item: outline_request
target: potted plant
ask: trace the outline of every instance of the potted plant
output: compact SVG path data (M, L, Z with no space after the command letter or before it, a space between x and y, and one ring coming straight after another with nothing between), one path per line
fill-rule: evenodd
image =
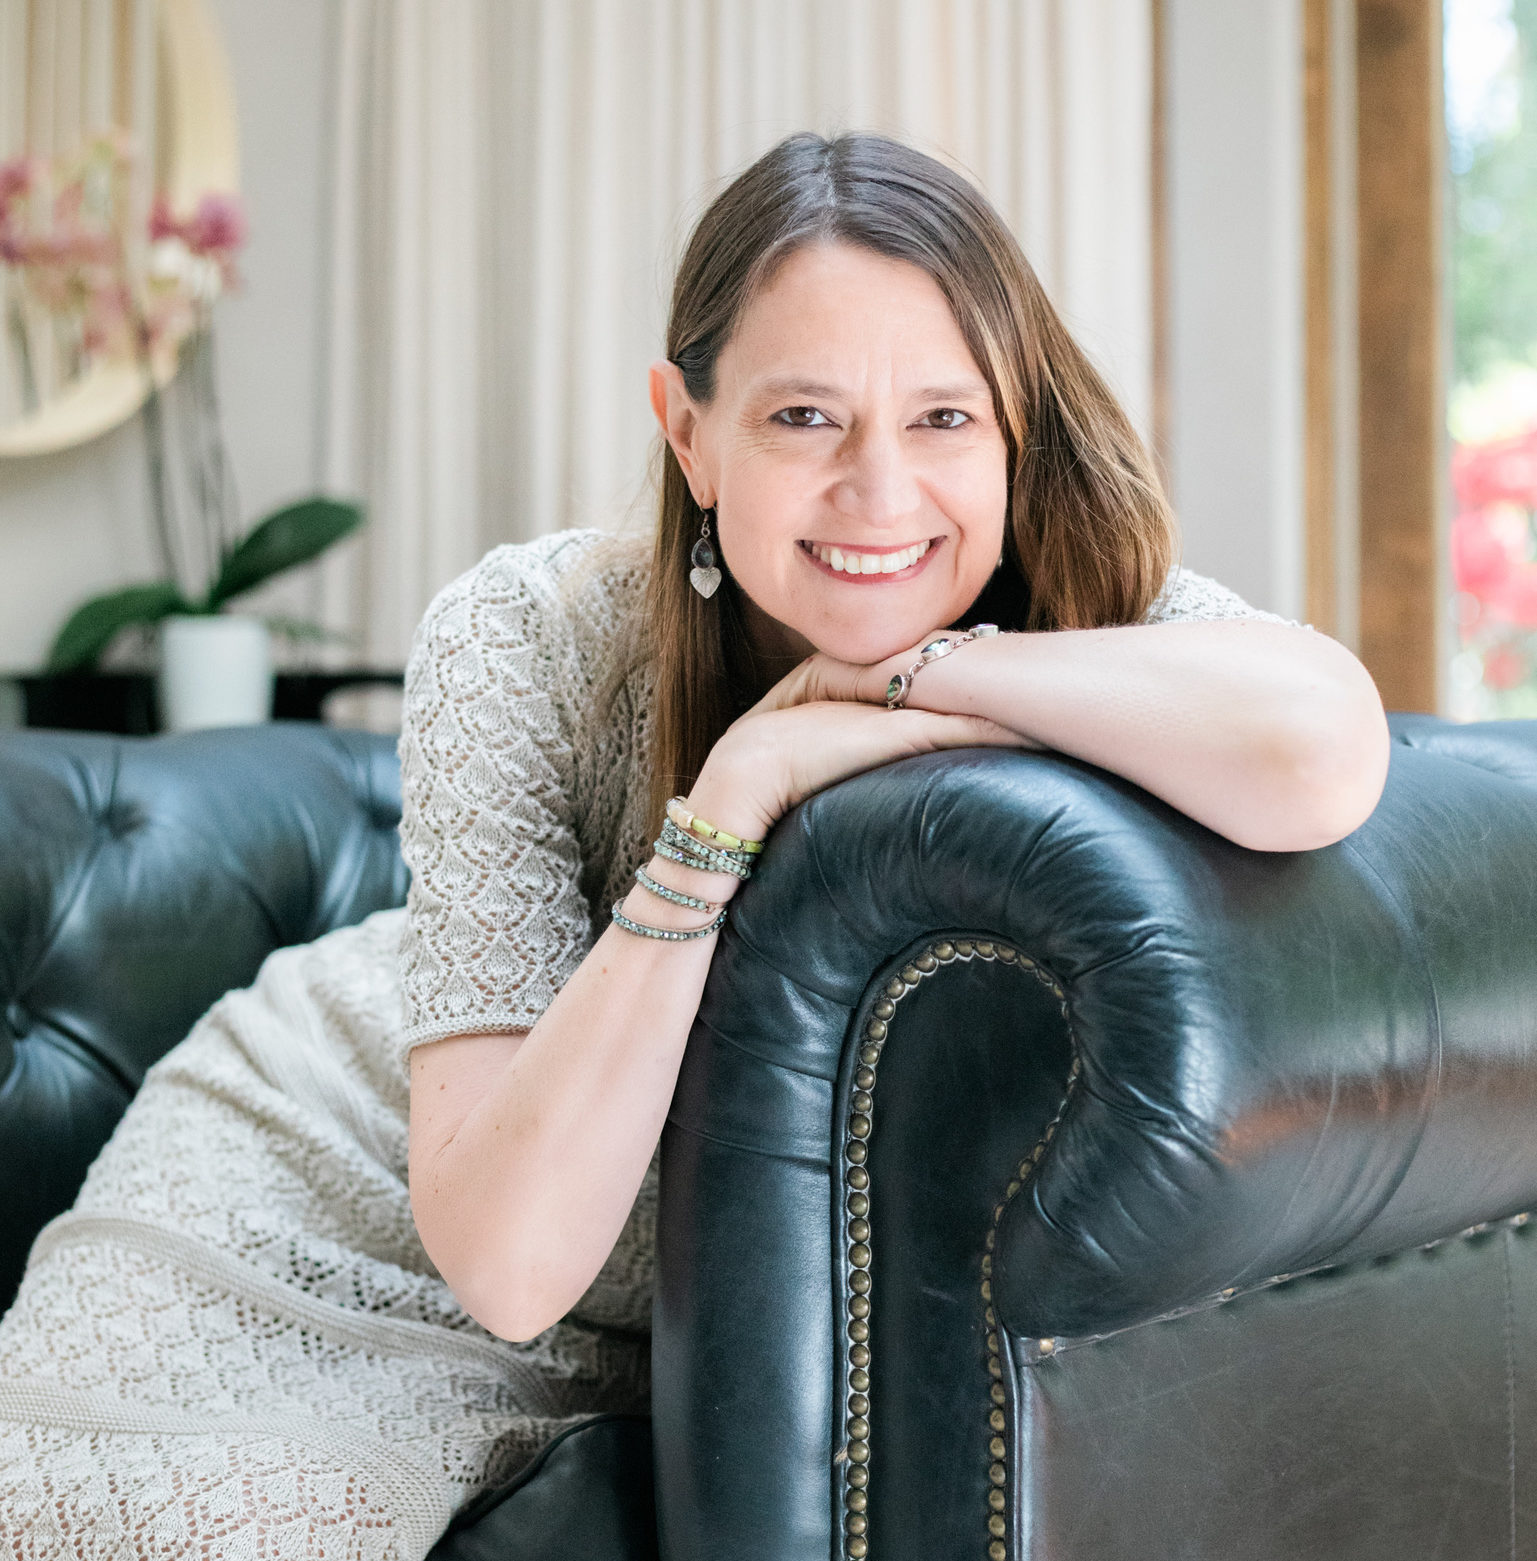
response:
M161 626L160 724L173 731L211 725L248 724L268 718L273 679L268 627L295 637L319 637L314 626L285 619L266 620L226 613L227 605L289 569L316 557L362 524L362 511L357 505L318 496L276 511L222 553L214 579L191 600L174 580L165 579L132 586L88 600L68 618L55 640L46 667L53 674L92 669L115 636L131 626Z

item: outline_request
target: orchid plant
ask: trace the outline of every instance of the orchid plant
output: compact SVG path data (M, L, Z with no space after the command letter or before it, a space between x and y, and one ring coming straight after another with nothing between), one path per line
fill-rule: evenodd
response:
M212 316L216 300L239 282L235 261L247 235L244 210L234 195L206 193L187 216L178 216L163 193L152 202L142 234L133 233L124 217L133 180L134 151L127 137L114 133L93 138L80 152L53 160L23 157L0 163L0 263L5 267L5 321L20 379L23 405L38 406L37 321L45 322L68 379L98 362L131 362L144 374L150 504L163 578L93 598L72 613L55 639L47 665L54 672L91 668L121 631L179 614L210 614L275 576L317 556L363 523L359 506L318 496L270 514L242 535L220 423L212 348ZM191 527L178 526L163 385L180 359L189 391L181 448L194 514ZM328 638L314 624L269 618L270 627L296 638Z

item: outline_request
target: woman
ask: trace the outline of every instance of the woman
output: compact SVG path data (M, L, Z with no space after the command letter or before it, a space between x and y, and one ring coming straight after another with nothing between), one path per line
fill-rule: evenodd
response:
M1343 837L1375 806L1387 768L1386 724L1371 680L1345 649L1170 566L1174 529L1144 451L1111 395L1064 331L1006 229L974 190L934 161L880 138L796 136L773 149L718 197L689 243L650 394L666 443L655 557L582 531L496 551L437 597L419 633L407 677L403 843L414 874L409 907L270 958L252 989L226 997L148 1079L69 1213L40 1237L22 1294L0 1331L0 1532L29 1534L24 1556L201 1555L238 1531L243 1555L420 1556L462 1500L504 1477L571 1416L643 1401L656 1142L721 923L764 838L788 806L839 778L915 752L977 743L1058 749L1122 774L1229 838L1259 850L1304 850ZM937 627L985 620L1001 626L924 662L918 650Z

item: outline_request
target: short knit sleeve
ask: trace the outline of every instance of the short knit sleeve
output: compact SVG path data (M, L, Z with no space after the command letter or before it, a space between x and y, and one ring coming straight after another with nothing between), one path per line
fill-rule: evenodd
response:
M1210 621L1248 619L1267 621L1312 629L1312 626L1252 606L1236 593L1212 579L1176 565L1170 571L1162 590L1143 621L1150 624L1185 621Z
M551 567L557 539L498 548L436 597L417 631L408 662L401 738L402 850L412 874L400 957L405 1011L399 1061L416 1045L458 1034L529 1029L580 963L592 941L589 909L579 886L581 858L573 814L573 747L555 691L571 671L573 637Z

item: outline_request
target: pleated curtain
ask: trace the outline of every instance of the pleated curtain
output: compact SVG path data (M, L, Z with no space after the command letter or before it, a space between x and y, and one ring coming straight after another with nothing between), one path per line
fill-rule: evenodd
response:
M693 219L723 182L784 133L871 129L899 135L955 163L979 182L1011 223L1053 297L1145 428L1151 403L1150 188L1151 0L339 0L329 311L324 393L324 476L334 491L360 493L371 505L370 531L324 567L320 603L328 622L355 635L354 656L398 665L431 594L491 547L571 525L646 525L654 435L645 372L659 352L672 268Z

